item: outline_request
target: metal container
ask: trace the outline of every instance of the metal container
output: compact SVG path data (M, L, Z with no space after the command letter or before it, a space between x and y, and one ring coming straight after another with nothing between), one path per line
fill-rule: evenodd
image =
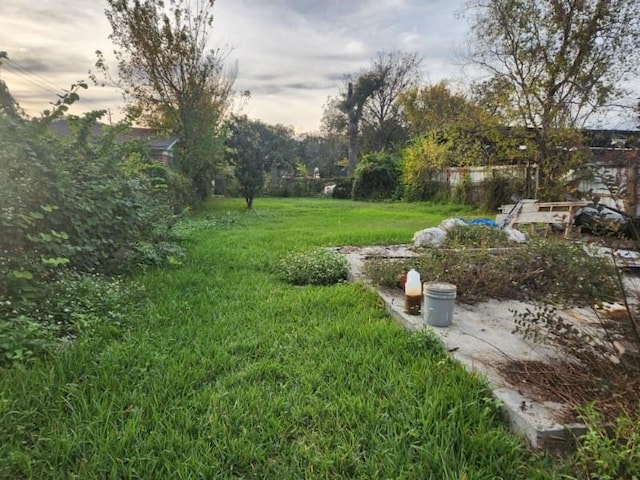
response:
M456 286L452 284L440 282L428 282L423 285L424 297L424 305L423 310L425 323L435 327L447 327L451 325L453 318L454 305L457 291Z

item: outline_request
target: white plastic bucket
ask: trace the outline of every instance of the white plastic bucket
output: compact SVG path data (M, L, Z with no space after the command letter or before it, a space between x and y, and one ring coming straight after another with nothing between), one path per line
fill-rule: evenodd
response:
M455 285L441 282L429 282L424 284L424 305L423 310L425 323L435 327L447 327L451 325L453 318L454 304L457 290Z

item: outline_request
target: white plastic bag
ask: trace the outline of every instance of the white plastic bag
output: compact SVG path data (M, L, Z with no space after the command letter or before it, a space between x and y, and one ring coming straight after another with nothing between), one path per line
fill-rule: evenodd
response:
M526 237L524 233L516 229L507 227L504 230L509 240L518 243L522 243L526 242Z
M445 231L447 231L452 228L459 225L468 225L467 222L462 219L458 218L450 218L444 220L440 223L439 228Z
M414 247L439 247L444 241L446 237L446 231L441 228L437 227L432 227L416 232L413 237L413 241Z

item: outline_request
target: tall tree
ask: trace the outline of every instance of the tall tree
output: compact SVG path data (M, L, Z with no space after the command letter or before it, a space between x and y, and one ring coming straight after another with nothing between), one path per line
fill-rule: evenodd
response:
M507 99L508 104L504 111L510 114L512 121L535 131L538 159L543 182L550 182L563 170L552 163L559 160L561 149L555 148L567 138L560 134L583 126L593 115L624 94L621 84L630 74L637 73L640 66L640 2L629 0L474 0L470 3L472 15L471 44L471 59L492 75L491 86L501 86L501 97Z
M196 199L201 201L209 195L216 165L222 159L223 149L221 126L232 97L234 74L225 73L224 64L226 53L220 49L210 49L208 44L213 22L213 7L216 0L107 0L108 7L105 12L112 28L111 39L116 46L116 57L118 61L118 74L126 96L142 110L147 121L164 125L179 135L181 152L177 160L178 166L192 182Z
M357 165L359 152L358 137L360 121L362 118L364 106L367 101L381 85L382 79L373 72L364 72L358 78L355 83L348 81L347 90L338 106L342 112L346 114L347 118L347 127L349 142L348 152L349 166L349 172L352 173Z
M373 60L371 72L379 83L379 88L375 89L365 104L362 118L363 142L368 151L375 151L388 150L409 138L405 126L403 106L399 99L403 93L412 88L417 87L421 77L421 58L415 53L408 53L397 51L391 52L379 52Z
M400 95L399 100L403 110L408 133L413 137L425 134L430 131L440 129L446 126L464 124L469 117L470 110L476 108L464 94L453 91L444 80L436 84L425 86L421 88L415 87L407 90Z
M401 94L408 89L417 85L420 77L420 60L416 54L407 54L400 52L381 52L373 59L371 67L362 70L354 80L351 75L347 77L346 89L338 98L330 98L325 105L323 120L323 127L326 132L335 133L345 130L349 141L349 172L353 172L358 161L362 142L367 152L387 149L406 138L404 126L402 107L399 100Z

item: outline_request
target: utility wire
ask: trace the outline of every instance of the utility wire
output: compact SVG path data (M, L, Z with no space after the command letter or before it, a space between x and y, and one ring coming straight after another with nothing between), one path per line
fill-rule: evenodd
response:
M3 66L16 75L45 90L57 95L65 91L62 89L43 77L35 73L30 71L13 60L6 57L3 60Z

